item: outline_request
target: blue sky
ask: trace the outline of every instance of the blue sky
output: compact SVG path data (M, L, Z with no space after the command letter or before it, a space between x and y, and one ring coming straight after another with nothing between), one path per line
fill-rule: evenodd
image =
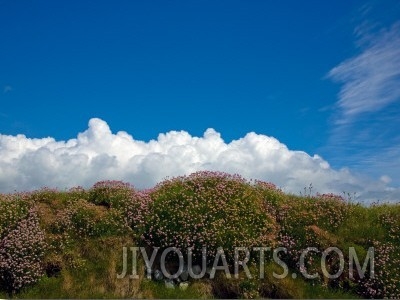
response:
M383 183L382 191L399 189L400 149L400 56L400 2L394 1L146 1L0 1L0 132L3 136L2 152L15 148L15 141L6 144L5 138L24 134L27 139L52 137L56 142L77 139L77 134L88 130L88 120L98 118L106 122L114 134L124 130L136 141L157 140L159 133L185 130L192 137L201 137L209 127L220 133L226 144L244 137L251 132L275 138L292 151L303 151L312 157L317 154L336 171L344 170L372 185ZM30 151L27 144L18 144L26 150L18 159L19 163L8 161L2 165L3 173L15 163L15 172L27 172L21 165L22 157ZM29 175L25 174L23 188L29 188Z

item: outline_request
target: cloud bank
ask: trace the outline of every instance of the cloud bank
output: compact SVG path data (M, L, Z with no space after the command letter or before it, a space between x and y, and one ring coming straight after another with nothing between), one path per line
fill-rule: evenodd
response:
M112 133L107 123L100 119L94 118L89 121L89 128L68 141L57 141L53 138L31 139L21 135L14 136L0 135L0 192L7 192L38 189L45 186L62 189L80 185L88 188L97 181L109 179L128 181L138 188L151 187L166 177L187 174L200 170L215 170L241 174L243 177L271 181L286 191L297 194L312 183L316 192L325 193L357 192L366 201L375 197L387 200L395 200L399 189L388 188L389 179L374 181L359 178L346 169L338 170L332 169L327 162L317 155L311 156L304 152L291 150L274 138L252 132L239 139L226 144L217 131L208 128L202 137L194 137L184 131L172 131L159 135L158 139L147 142L134 140L132 136L125 132Z

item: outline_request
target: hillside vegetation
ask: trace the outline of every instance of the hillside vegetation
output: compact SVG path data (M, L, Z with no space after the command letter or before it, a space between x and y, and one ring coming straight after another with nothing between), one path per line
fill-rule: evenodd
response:
M336 195L306 195L300 196L283 193L272 184L260 181L248 181L239 176L216 172L198 172L190 175L165 180L149 190L139 191L129 184L118 181L103 181L86 190L80 187L65 191L44 188L30 193L0 194L0 297L31 298L269 298L400 298L400 204L375 204L365 206ZM188 255L192 254L193 264L202 266L203 257L208 268L204 277L199 279L191 278L168 280L157 278L160 267L160 256L156 256L149 279L142 250L150 256L154 247L159 247L159 253L170 247L176 247L182 254L186 267ZM179 264L179 256L171 254L167 256L169 274L174 272ZM219 268L212 277L209 270L213 265L216 255L225 254L219 257ZM133 253L137 256L136 278L131 278L132 271ZM123 256L125 246L128 265L126 277L122 275L124 267ZM247 263L247 269L235 260ZM238 276L234 276L236 269L240 270ZM235 247L240 247L240 252L235 252Z

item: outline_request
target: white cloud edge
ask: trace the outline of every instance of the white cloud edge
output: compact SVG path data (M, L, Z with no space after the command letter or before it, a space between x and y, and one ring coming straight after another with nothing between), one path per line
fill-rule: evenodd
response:
M340 194L344 191L358 194L360 200L367 202L378 200L398 201L400 193L398 188L389 187L390 179L383 173L380 180L366 179L354 174L345 168L338 170L332 169L327 161L317 155L311 156L304 152L290 150L275 138L252 132L237 140L225 143L218 132L211 128L207 129L202 137L195 137L184 131L173 131L159 134L158 138L147 142L135 140L128 132L120 131L114 135L105 121L93 117L89 122L89 128L68 141L57 141L53 138L30 139L23 135L0 135L0 192L8 192L38 189L45 186L62 189L80 185L88 187L100 180L122 180L130 183L139 188L151 187L166 177L188 174L200 170L214 170L240 174L245 177L273 182L287 192L297 194L312 182L315 192Z

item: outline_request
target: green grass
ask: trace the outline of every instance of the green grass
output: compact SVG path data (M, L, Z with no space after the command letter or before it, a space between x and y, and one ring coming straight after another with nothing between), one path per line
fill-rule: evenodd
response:
M195 283L190 286L185 290L181 290L178 286L173 289L166 288L164 282L156 282L149 280L144 280L142 283L141 288L148 293L150 293L145 296L150 296L155 298L170 299L198 299L205 298L209 299L213 296L210 292L210 288L207 288L208 283Z

